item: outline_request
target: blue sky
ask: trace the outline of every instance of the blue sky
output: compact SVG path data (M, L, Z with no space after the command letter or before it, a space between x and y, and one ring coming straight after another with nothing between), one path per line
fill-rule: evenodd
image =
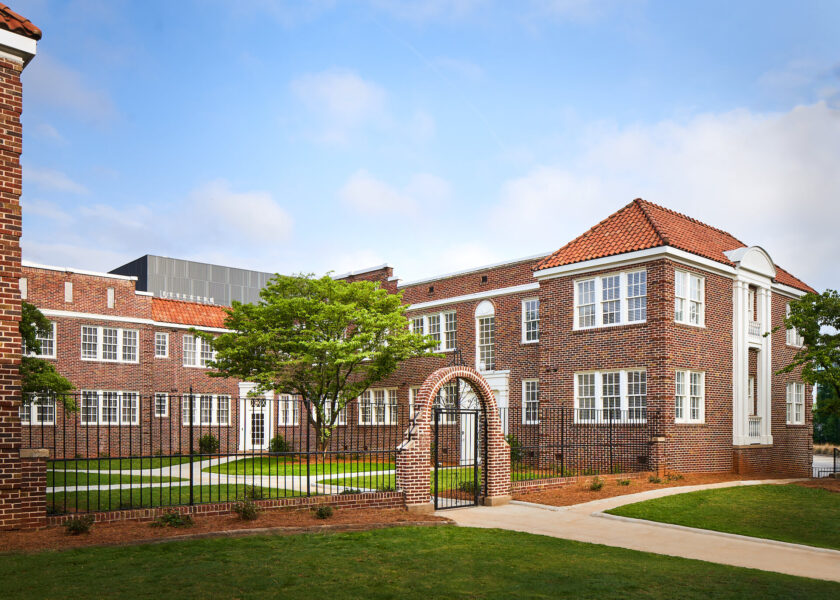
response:
M279 0L145 2L29 0L10 4L44 30L38 55L24 72L24 259L104 271L143 254L152 253L278 272L344 271L389 262L405 280L553 250L638 196L694 216L768 250L776 262L819 288L840 286L840 167L840 2L676 2L589 0L480 1L400 0L286 2Z

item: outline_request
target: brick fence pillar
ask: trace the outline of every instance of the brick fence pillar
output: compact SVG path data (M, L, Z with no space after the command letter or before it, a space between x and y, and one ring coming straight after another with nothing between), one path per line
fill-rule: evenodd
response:
M21 478L20 493L20 503L18 509L18 527L24 529L40 529L46 527L46 498L47 476L47 460L50 452L46 449L20 449Z
M658 477L664 477L666 470L666 436L653 436L650 440L650 453L651 467Z

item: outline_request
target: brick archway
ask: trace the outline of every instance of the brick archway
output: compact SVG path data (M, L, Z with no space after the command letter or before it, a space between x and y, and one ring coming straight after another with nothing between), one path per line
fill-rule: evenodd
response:
M396 478L397 488L405 493L405 501L409 511L433 511L430 492L431 478L430 465L432 408L434 399L442 386L455 379L462 379L469 382L479 400L486 415L487 431L486 475L487 479L485 505L505 504L510 498L510 451L504 436L497 406L492 391L483 376L477 370L464 366L439 368L427 377L415 399L415 419L399 449L396 460Z

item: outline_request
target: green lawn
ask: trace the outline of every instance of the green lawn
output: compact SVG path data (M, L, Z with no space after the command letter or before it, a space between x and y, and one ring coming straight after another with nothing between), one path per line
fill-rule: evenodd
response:
M242 459L206 468L204 471L223 474L240 475L254 475L305 476L307 472L307 464L277 456L262 456L260 457ZM341 461L337 460L332 462L310 463L309 468L309 475L315 475L394 470L395 466L393 462L383 461Z
M47 471L47 487L62 487L80 485L88 485L92 486L101 485L137 483L169 482L174 481L184 481L180 478L112 474L105 472L95 472L93 473L65 471Z
M823 489L808 488L794 484L745 486L693 492L660 498L623 506L606 512L617 515L796 543L828 548L840 549L840 495Z
M47 493L47 506L53 508L53 512L62 513L66 511L73 512L74 507L81 511L92 511L165 506L189 504L190 486L163 486L159 487L137 487L113 490ZM234 501L245 494L245 485L216 485L194 486L193 491L195 504L201 503ZM277 488L264 488L256 488L262 491L263 497L288 497L305 495L305 493Z
M140 546L93 548L25 555L2 555L0 574L5 597L16 598L241 598L557 598L656 598L759 600L839 597L840 584L508 531L448 527L392 529L353 533L208 539Z
M106 458L77 459L48 461L48 470L96 470L100 471L117 470L129 470L150 469L173 466L191 461L190 456L176 456L172 457L153 457L124 459ZM196 456L193 461L199 462L202 457Z
M348 488L367 488L391 490L395 489L395 474L370 475L361 474L344 477L320 480L319 483L338 486L344 486ZM473 467L441 468L439 479L439 490L445 490L456 489L461 481L472 485L473 479ZM434 488L434 472L432 471L430 480L432 492ZM479 483L481 480L481 470L479 470Z

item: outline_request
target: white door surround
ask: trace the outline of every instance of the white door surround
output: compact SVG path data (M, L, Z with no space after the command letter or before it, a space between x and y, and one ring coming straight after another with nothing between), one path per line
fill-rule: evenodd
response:
M266 392L260 395L252 395L257 384L249 382L240 382L239 387L239 439L238 450L243 451L268 450L274 426L275 402L273 392Z

